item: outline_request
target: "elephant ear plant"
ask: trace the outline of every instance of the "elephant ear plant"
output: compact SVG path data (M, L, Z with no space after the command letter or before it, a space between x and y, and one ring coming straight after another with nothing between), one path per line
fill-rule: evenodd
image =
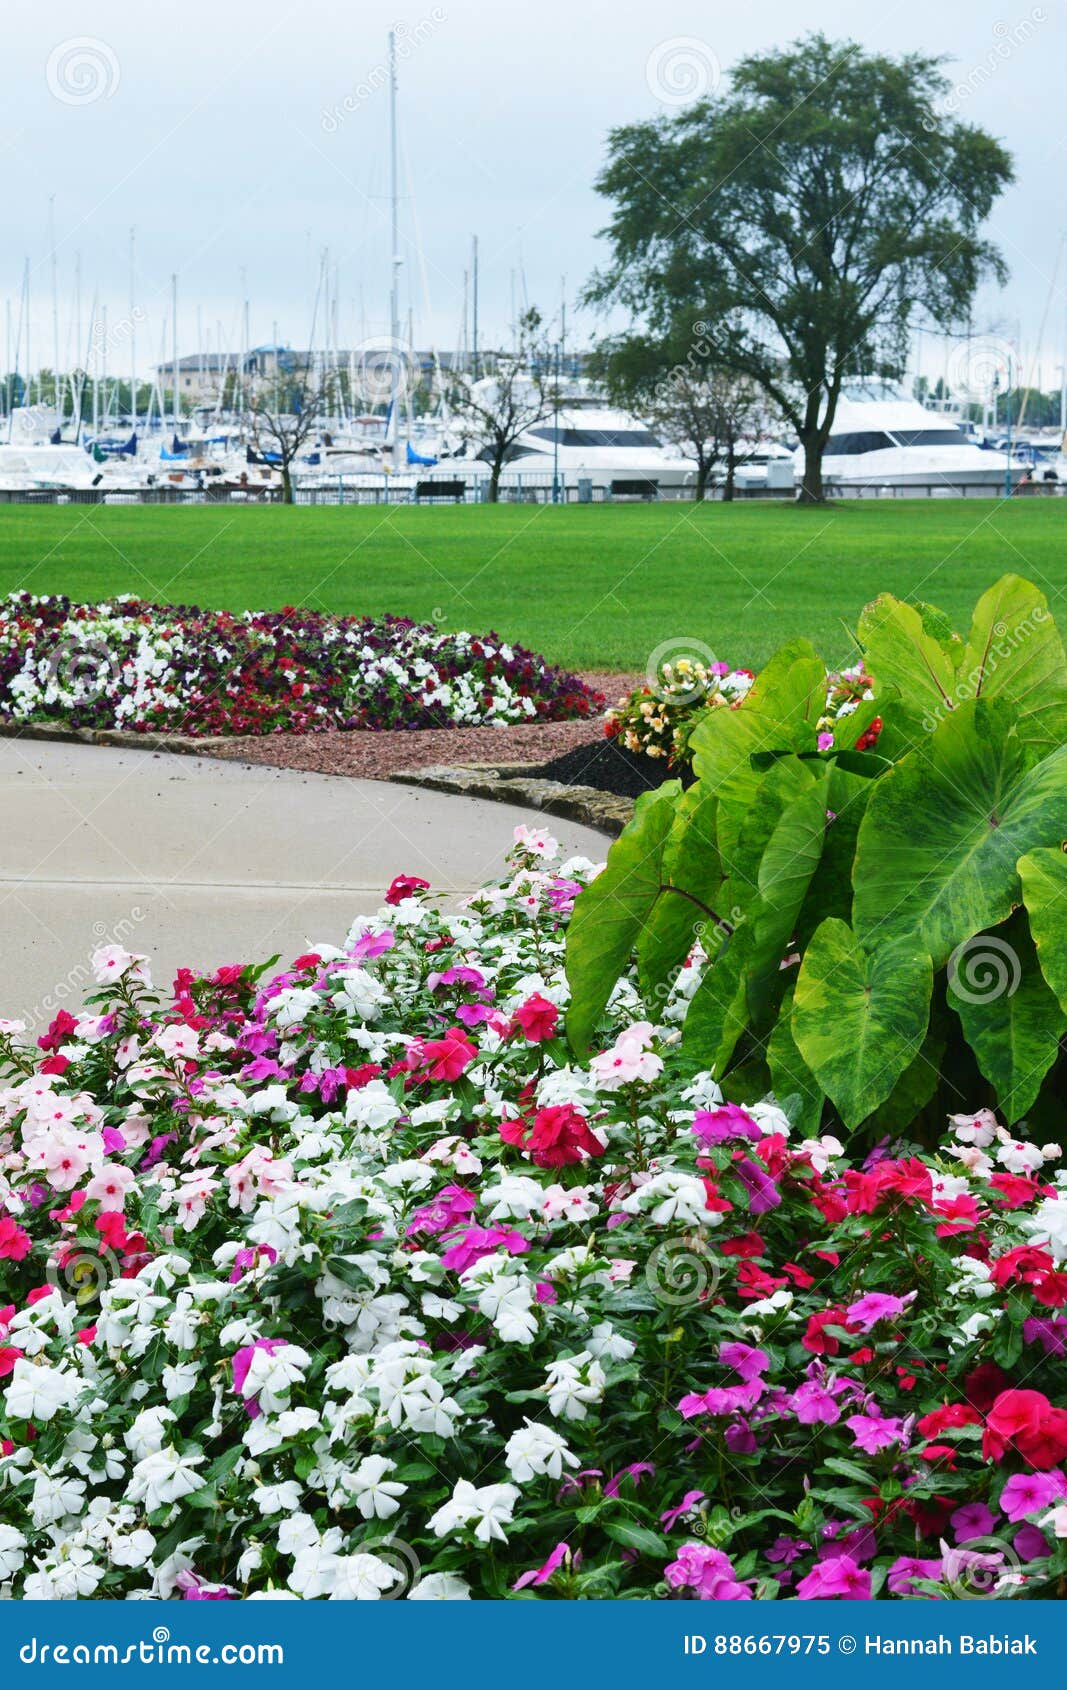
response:
M857 631L875 696L839 722L833 746L822 750L816 724L825 707L825 666L806 640L793 639L774 656L739 707L710 709L692 735L696 783L684 792L675 780L640 799L602 874L577 900L568 941L569 1038L576 1051L588 1046L615 984L636 948L641 986L652 1001L664 994L698 940L707 962L685 1018L680 1055L687 1068L708 1068L741 1102L773 1093L803 1131L936 1132L948 1113L986 1101L1010 1124L1024 1117L1053 1137L1055 1092L1064 1082L1062 1043L1067 1020L1067 660L1045 599L1027 582L1008 575L980 599L965 639L933 607L882 597L865 609ZM868 730L876 716L883 723L874 748Z

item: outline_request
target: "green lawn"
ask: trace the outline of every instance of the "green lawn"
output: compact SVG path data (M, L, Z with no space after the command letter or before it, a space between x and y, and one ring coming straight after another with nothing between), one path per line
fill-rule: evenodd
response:
M198 603L225 608L279 607L288 603L344 613L398 613L484 633L492 628L574 666L640 670L651 651L667 640L697 640L733 663L759 665L789 633L810 635L831 664L848 658L846 632L865 602L882 590L928 598L961 622L979 591L1007 570L1038 581L1054 603L1067 588L1067 503L1043 500L851 502L824 511L765 504L580 507L281 508L0 506L0 594L19 588L91 600L126 591L164 602Z

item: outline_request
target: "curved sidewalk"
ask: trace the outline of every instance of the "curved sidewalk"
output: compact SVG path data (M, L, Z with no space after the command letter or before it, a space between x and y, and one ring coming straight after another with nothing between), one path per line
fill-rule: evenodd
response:
M60 1007L75 1010L93 986L87 960L95 946L113 941L151 957L155 983L169 987L175 968L293 957L318 941L340 943L355 915L376 910L392 877L401 871L428 879L437 893L460 896L498 874L518 821L547 826L565 851L603 859L610 840L586 827L488 802L389 784L158 753L0 739L0 1017L25 1017L39 1033Z

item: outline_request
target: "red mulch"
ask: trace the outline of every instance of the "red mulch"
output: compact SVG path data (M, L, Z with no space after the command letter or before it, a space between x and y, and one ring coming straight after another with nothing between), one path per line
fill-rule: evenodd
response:
M236 737L219 746L204 749L204 754L227 760L267 764L325 774L383 780L396 771L439 764L528 762L536 766L603 736L602 720L589 720L500 727L383 731L332 731L299 735L278 734ZM644 680L643 675L587 674L582 678L605 695L609 706Z

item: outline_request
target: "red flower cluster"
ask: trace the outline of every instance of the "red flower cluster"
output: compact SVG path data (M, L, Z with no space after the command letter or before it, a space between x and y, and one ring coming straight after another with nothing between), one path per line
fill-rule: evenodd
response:
M529 1154L536 1165L547 1168L560 1167L579 1162L583 1156L597 1157L603 1154L603 1147L590 1130L587 1119L570 1105L544 1107L531 1116L523 1116L501 1123L500 1133L505 1142L521 1147Z

